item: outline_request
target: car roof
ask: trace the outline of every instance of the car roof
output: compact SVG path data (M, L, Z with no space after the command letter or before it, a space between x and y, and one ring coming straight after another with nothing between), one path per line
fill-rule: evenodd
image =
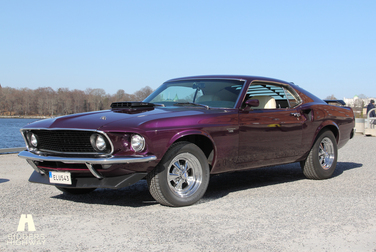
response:
M242 81L240 80L247 81L247 83L250 83L256 81L261 81L278 83L288 85L295 89L296 90L302 95L304 94L303 101L308 102L312 102L314 101L320 103L326 103L311 93L301 87L298 86L292 82L289 82L278 79L266 77L259 76L243 75L199 75L197 76L193 76L183 77L171 79L165 82L165 83L169 82L180 81L188 80L207 79L220 79L237 80Z
M170 82L186 80L203 79L224 79L241 80L245 80L248 82L257 81L257 80L261 81L265 81L283 83L291 85L293 85L293 83L273 78L258 76L238 75L201 75L197 76L193 76L183 77L171 79L165 82Z

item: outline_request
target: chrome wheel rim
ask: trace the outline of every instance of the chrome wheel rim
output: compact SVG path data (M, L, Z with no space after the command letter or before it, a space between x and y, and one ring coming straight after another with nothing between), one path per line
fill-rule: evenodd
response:
M318 154L319 162L321 166L324 170L326 170L330 169L333 163L335 158L335 154L333 142L327 137L326 137L322 139L319 146L319 150Z
M174 194L182 198L191 196L198 190L202 182L202 172L201 165L198 159L193 155L189 153L182 153L178 155L170 162L167 176L169 187Z

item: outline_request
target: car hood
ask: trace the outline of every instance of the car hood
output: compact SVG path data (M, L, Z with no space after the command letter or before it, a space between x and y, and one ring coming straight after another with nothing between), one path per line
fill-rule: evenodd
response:
M169 107L164 108L156 108L134 111L129 111L125 110L121 111L116 111L108 110L77 114L54 118L38 121L28 125L23 128L63 129L80 129L101 130L106 131L130 129L138 129L146 127L152 122L179 117L191 117L213 113L213 110L207 110L203 108Z

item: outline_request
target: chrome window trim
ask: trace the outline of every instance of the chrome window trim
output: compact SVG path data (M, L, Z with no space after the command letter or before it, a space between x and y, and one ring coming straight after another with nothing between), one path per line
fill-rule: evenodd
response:
M290 86L288 85L283 86L284 89L286 89L285 92L286 97L289 97L286 94L286 90L292 94L290 95L294 95L292 96L297 100L297 104L293 107L290 106L290 102L289 99L287 99L289 104L290 109L291 108L295 108L300 105L301 105L303 101L302 100L298 93Z
M286 97L288 104L289 108L291 108L291 104L289 98L288 100L287 91L288 91L287 88L283 87L282 87Z
M188 78L184 78L172 79L164 82L163 84L166 83L173 82L184 81L193 80L191 81L198 80L231 80L242 81L246 81L246 79L242 78L228 77L230 78L222 77L196 77L192 78L186 77Z

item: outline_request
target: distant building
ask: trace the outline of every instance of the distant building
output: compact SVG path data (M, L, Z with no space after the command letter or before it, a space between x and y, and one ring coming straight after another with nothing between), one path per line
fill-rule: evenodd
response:
M355 94L354 98L344 98L343 100L346 104L347 106L352 107L364 107L368 105L371 99L376 100L376 99L371 97L367 98L360 98L356 95Z
M352 107L354 112L357 118L358 117L364 118L367 116L366 113L366 109L371 99L376 100L376 99L371 97L365 98L359 98L357 95L353 97L355 98L344 98L343 100L346 104L346 106Z

